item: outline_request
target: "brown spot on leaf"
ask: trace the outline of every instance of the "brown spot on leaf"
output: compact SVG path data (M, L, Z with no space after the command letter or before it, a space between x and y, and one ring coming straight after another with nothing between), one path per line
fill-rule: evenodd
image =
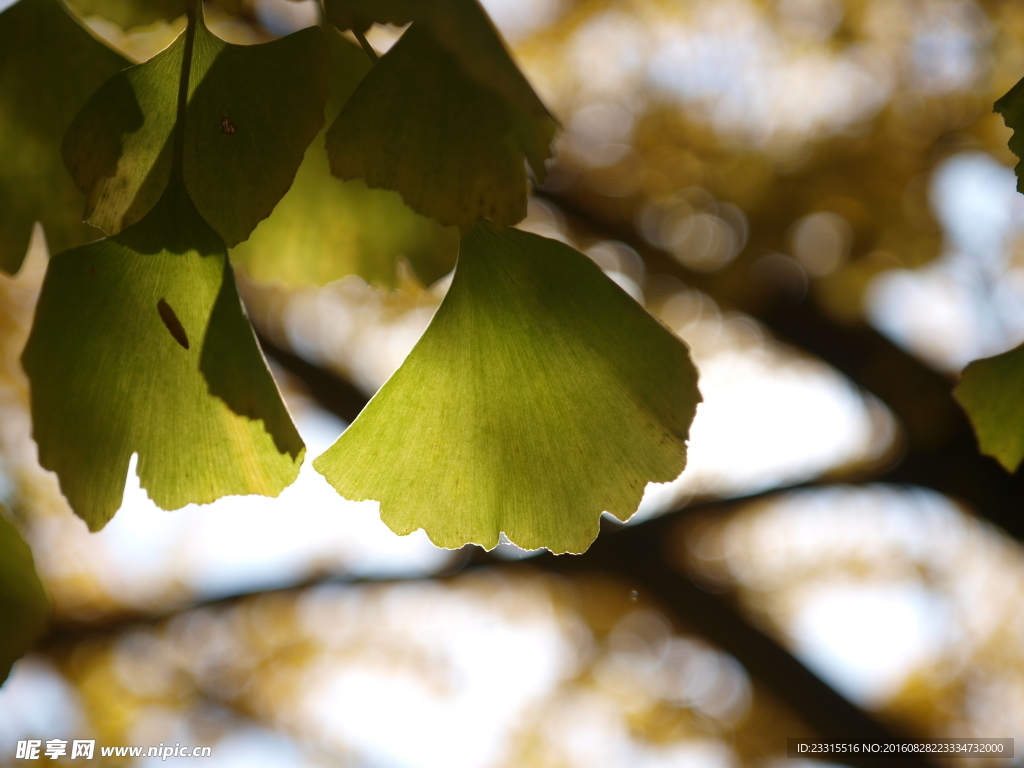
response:
M222 132L226 135L233 135L237 132L237 128L230 120L227 116L223 116L221 122L221 126Z
M185 330L174 311L164 298L160 298L157 304L157 310L165 326L176 341L185 349L189 349L189 341Z

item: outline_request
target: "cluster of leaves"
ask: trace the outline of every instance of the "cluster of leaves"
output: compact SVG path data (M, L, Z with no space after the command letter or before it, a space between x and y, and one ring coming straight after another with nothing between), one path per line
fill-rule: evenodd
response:
M496 546L502 533L522 547L581 553L595 539L602 511L625 521L635 510L647 483L674 479L685 466L687 433L700 397L687 348L582 255L566 245L513 228L525 215L530 173L541 182L558 125L519 70L477 0L324 0L324 24L257 46L230 45L209 31L196 0L67 0L78 14L99 14L125 27L188 15L187 28L168 48L136 67L89 32L61 0L20 0L0 14L0 267L11 274L20 268L35 221L43 223L52 257L23 359L31 385L33 427L41 464L56 473L71 507L95 531L105 526L119 508L129 461L137 453L139 481L159 507L173 509L231 494L277 495L296 478L306 450L278 392L237 294L233 264L259 279L322 284L354 273L383 286L395 285L397 258L406 258L421 281L432 282L458 265L448 294L415 350L343 435L313 466L347 499L380 501L382 519L399 535L422 528L439 547ZM1024 458L1024 345L967 367L955 394L974 424L982 450L1014 472ZM0 516L0 615L10 618L0 635L0 679L46 627L46 599L28 548L14 527ZM1009 147L1024 159L1024 80L995 105L1015 132ZM363 35L374 23L409 27L379 60ZM216 0L227 12L238 12L237 0ZM1016 168L1024 193L1024 162Z
M296 478L305 450L264 360L238 296L230 258L258 277L320 283L354 273L384 284L394 282L396 255L407 257L422 280L432 281L458 264L450 290L415 350L342 437L313 464L344 498L379 500L384 521L401 535L423 527L438 546L496 545L502 532L522 547L581 553L595 539L602 511L625 520L635 511L647 483L673 480L685 466L687 434L700 396L687 348L585 257L564 244L512 228L525 216L529 170L542 180L557 125L515 64L477 0L325 0L323 24L253 47L227 44L206 27L202 5L186 1L74 0L80 11L101 13L125 25L188 14L187 28L167 49L134 67L90 33L59 0L20 0L0 15L0 147L9 148L0 167L0 268L18 270L34 223L41 220L53 252L22 361L31 385L33 429L41 464L56 473L71 508L96 531L117 513L132 453L143 489L164 509L209 502L228 494L276 495ZM0 667L18 655L37 630L42 595L23 541L0 528L3 573L1 603L24 604L24 632L10 634ZM375 22L411 26L379 61L362 34Z

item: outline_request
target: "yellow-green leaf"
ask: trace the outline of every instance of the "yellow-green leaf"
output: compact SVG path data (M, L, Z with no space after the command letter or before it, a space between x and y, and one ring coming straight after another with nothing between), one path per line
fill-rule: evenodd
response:
M279 40L252 46L228 44L208 31L199 12L191 63L184 149L185 184L201 215L231 247L246 238L261 219L266 218L291 184L307 146L323 125L323 107L327 91L327 46L320 28L306 28ZM173 44L147 62L127 69L109 80L89 100L67 132L63 148L64 158L75 180L87 196L86 219L111 235L136 222L151 208L167 186L171 164L172 132L175 122L180 69L185 50L184 33Z
M14 662L30 649L46 628L49 611L46 595L36 573L31 551L14 527L0 513L0 618L0 684L6 679Z
M51 250L62 250L94 238L101 233L82 223L82 196L65 169L59 152L64 131L92 92L129 62L103 44L73 18L59 0L21 0L0 13L0 212L0 269L12 273L21 267L35 221L43 222Z
M495 29L476 0L443 0L433 3L413 3L408 0L386 0L380 3L338 0L327 4L327 16L340 28L362 29L371 21L414 24L374 67L329 130L327 144L333 172L341 178L364 178L370 186L395 189L413 209L467 232L479 218L488 217L501 224L512 224L525 217L526 178L524 158L541 181L557 125L511 58Z
M362 180L343 181L333 176L323 146L323 131L309 146L292 185L269 218L261 222L249 238L232 250L232 260L253 276L264 281L277 280L292 284L322 284L352 274L392 287L396 285L396 258L405 256L422 282L428 284L452 270L458 249L458 230L444 227L406 207L397 193L381 189L369 189ZM332 56L326 117L332 121L370 67L363 51L332 29L325 30Z
M997 459L1008 472L1015 472L1024 457L1024 356L1024 344L1010 351L990 358L973 361L963 372L960 381L954 391L955 398L966 411L975 431L981 452Z
M192 503L207 503L227 494L277 495L297 474L305 451L267 368L240 303L222 240L202 219L179 184L172 184L156 206L137 224L112 237L55 256L50 263L22 361L31 383L33 430L41 464L57 473L64 495L93 531L102 528L120 506L129 459L138 452L137 476L155 503L166 510Z
M453 549L470 542L495 547L502 532L521 547L580 553L595 539L603 510L625 521L636 510L647 483L673 480L684 469L688 431L699 399L694 368L685 345L613 283L591 261L563 243L483 221L464 238L452 286L419 344L343 435L314 465L344 498L379 500L383 522L401 535L423 527L436 545Z

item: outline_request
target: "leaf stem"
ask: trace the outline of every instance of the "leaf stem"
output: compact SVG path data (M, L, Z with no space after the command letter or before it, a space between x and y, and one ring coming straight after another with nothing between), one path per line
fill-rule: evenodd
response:
M352 29L353 32L364 51L367 55L371 62L375 64L379 58L377 54L367 40L362 32Z
M179 83L176 120L174 128L172 162L171 178L183 181L183 162L187 106L190 80L191 62L193 52L197 19L197 5L203 0L191 0L187 4L187 25L185 33L185 41Z

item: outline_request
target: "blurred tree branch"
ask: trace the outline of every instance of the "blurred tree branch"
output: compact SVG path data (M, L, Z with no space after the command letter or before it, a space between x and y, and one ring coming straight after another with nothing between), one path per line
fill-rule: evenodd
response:
M739 300L737 307L716 289L723 281L689 270L668 254L646 243L631 226L618 224L593 213L571 196L541 191L537 194L555 203L574 225L596 237L619 240L634 248L642 256L650 272L671 275L708 294L726 308L735 308L757 318L781 339L829 363L861 387L877 396L892 410L905 432L905 452L893 465L870 479L879 482L904 483L928 487L963 503L1019 540L1024 540L1024 476L1007 474L994 459L980 454L967 417L951 395L954 382L899 347L867 324L846 325L821 310L810 294L797 303L782 299L772 302ZM741 263L731 269L745 269Z
M906 451L897 463L870 479L878 481L915 483L963 500L1016 537L1024 533L1014 500L1024 497L1019 478L1005 474L994 461L979 455L967 420L950 395L952 383L866 326L843 326L806 299L794 305L783 301L736 307L758 318L781 338L826 361L887 403L906 430ZM839 695L767 634L749 622L726 595L706 591L680 563L679 518L699 511L727 513L741 498L697 503L650 521L606 531L585 555L571 557L539 556L515 565L471 547L450 571L435 576L442 579L475 567L535 568L561 574L596 572L611 575L655 599L677 619L737 658L754 676L823 737L860 740L900 738L892 731ZM573 225L596 237L617 239L637 249L651 272L673 275L730 307L709 277L686 269L669 255L645 243L631 227L618 225L591 213L571 198L540 192L567 214ZM277 365L303 382L312 397L324 408L351 423L369 398L347 380L280 347L259 334L260 344ZM163 621L168 616L121 616L106 624L57 626L42 646L52 648L90 636L111 634L142 622ZM358 581L321 577L289 589L294 590L326 581ZM239 596L193 605L187 608L231 603ZM912 768L916 762L900 759L899 765ZM887 765L871 759L862 764ZM863 763L849 758L851 766Z
M893 740L899 737L837 693L766 633L749 623L725 595L708 592L678 563L682 549L677 530L680 517L698 511L727 510L740 500L731 499L695 504L639 524L605 530L587 552L579 556L557 556L546 554L530 559L525 566L558 573L598 572L613 576L655 597L674 617L737 658L751 674L802 717L820 736L840 740ZM321 405L348 422L358 414L359 393L353 385L260 337L266 353L288 372L302 380ZM504 562L474 547L470 565L477 567L495 567ZM883 766L896 761L848 759L847 764ZM910 768L927 765L927 761L901 759L898 764ZM774 489L772 494L792 489Z

